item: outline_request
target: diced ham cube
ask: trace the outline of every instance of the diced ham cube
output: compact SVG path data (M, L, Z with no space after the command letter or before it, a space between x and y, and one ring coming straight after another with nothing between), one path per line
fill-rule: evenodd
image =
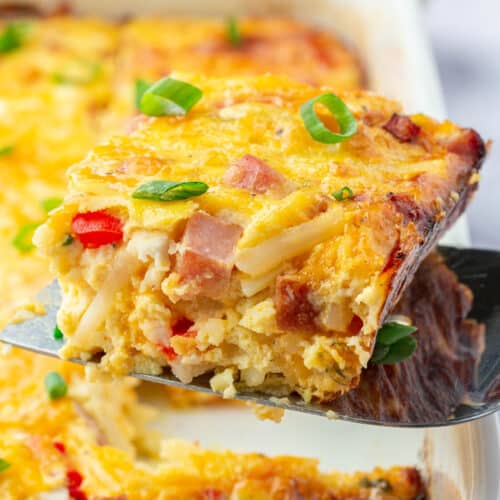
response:
M274 189L278 189L284 187L286 183L285 177L277 171L269 166L261 160L249 154L248 153L229 167L225 173L223 178L223 182L228 185L239 188L248 190L253 194L262 194Z
M416 139L420 132L420 127L416 124L408 117L403 115L399 115L394 113L388 122L382 127L389 132L401 142L411 142Z
M468 129L462 129L449 136L447 136L440 141L450 154L448 159L450 169L456 175L459 185L467 181L470 177L470 171L471 167L479 171L487 154L487 146L484 142L479 134L473 129ZM470 194L477 189L477 183L473 183L468 186Z
M481 162L486 154L486 147L480 135L473 129L462 129L459 133L447 140L445 145L449 151L459 156L466 166L473 165L479 167Z
M182 248L178 261L178 271L182 283L189 283L187 295L192 296L196 295L213 298L219 298L228 291L231 272L234 262L234 250L242 231L241 227L235 224L227 223L218 218L202 212L197 212L188 221L181 244Z
M312 304L309 298L310 289L307 284L297 281L294 277L280 276L277 279L275 297L276 317L278 326L284 330L299 331L308 331L313 332L319 329L316 322L319 312L316 306Z

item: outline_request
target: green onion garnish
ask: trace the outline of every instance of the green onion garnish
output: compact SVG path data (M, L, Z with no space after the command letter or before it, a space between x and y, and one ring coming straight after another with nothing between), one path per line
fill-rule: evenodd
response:
M380 329L377 334L376 344L370 362L376 364L393 364L404 360L410 357L416 349L417 345L417 341L412 335L417 329L416 327L397 322L386 322Z
M11 463L6 460L2 458L0 458L0 472L2 472L8 469L11 465Z
M65 337L64 336L62 332L57 325L56 325L53 332L53 338L56 340L61 340Z
M6 156L12 153L14 149L15 148L11 145L7 145L7 146L0 147L0 156Z
M42 208L43 208L46 213L48 213L61 205L63 201L61 198L57 197L50 197L52 198L47 198L41 201Z
M231 45L236 46L240 46L243 40L237 21L233 16L227 20L226 29L227 38Z
M389 351L384 358L378 364L395 364L400 362L408 358L413 354L417 347L417 342L415 338L411 336L402 338L402 339L389 346Z
M68 246L72 244L74 240L74 238L70 233L66 234L65 238L63 241L62 246Z
M27 253L33 250L34 246L32 242L33 232L39 227L41 223L37 222L38 223L28 223L24 225L20 228L18 232L12 240L12 244L22 253Z
M389 346L381 345L383 344L376 343L371 357L370 360L371 363L378 364L388 355L390 348Z
M202 98L202 91L198 88L188 83L168 77L166 77L153 84L146 89L142 95L139 108L142 113L151 116L178 115L184 115Z
M202 195L208 190L208 185L203 182L195 181L175 182L169 181L157 180L143 184L136 189L132 195L133 198L160 201L173 201L182 200Z
M67 384L59 373L55 372L50 372L45 376L44 383L45 387L49 397L53 400L58 399L65 396L67 392Z
M151 85L151 83L146 81L142 79L137 79L135 82L135 101L134 99L136 109L140 111L140 105L142 97L144 93Z
M353 191L347 186L345 186L340 189L332 193L332 196L338 201L344 201L352 198L353 196Z
M307 130L313 139L319 142L331 144L341 142L353 136L357 130L357 123L355 118L347 106L337 96L332 93L325 93L306 102L301 106L300 111L301 116ZM332 114L336 119L341 131L340 133L334 133L326 127L317 115L314 109L314 105L319 102L324 105Z
M23 44L26 35L29 27L27 23L23 22L14 22L7 24L4 30L0 35L0 53L7 53L17 49Z
M102 72L102 68L101 64L95 62L77 59L61 71L53 73L52 79L55 83L63 85L65 84L74 85L85 85L93 83L96 81Z

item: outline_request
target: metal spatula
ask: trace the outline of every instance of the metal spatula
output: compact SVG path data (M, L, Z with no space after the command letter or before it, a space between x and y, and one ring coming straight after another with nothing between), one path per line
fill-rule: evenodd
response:
M306 403L298 396L277 399L261 393L238 393L236 399L256 402L261 404L359 423L404 427L441 426L471 421L492 413L500 409L500 252L470 249L458 249L450 247L442 247L438 250L445 258L449 267L457 274L460 281L470 287L474 294L474 306L469 316L486 325L486 342L485 349L478 367L477 378L474 388L468 395L469 404L460 404L452 416L443 416L442 420L430 421L416 418L397 421L357 414L355 409L340 413L332 411L333 406L328 404ZM38 297L46 306L46 315L36 316L26 321L8 326L0 335L0 340L8 344L42 354L57 357L57 351L62 347L62 341L53 339L53 332L61 297L58 282L54 282L42 291ZM208 376L199 377L189 384L183 384L168 371L161 375L157 376L134 373L130 375L147 381L215 394L210 388ZM82 364L80 360L70 360Z

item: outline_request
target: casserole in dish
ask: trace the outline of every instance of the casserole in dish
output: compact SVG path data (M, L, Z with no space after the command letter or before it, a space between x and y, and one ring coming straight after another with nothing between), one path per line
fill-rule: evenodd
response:
M150 445L158 441L158 436L143 428L152 415L152 409L139 403L134 390L135 381L128 379L117 382L86 381L81 366L15 350L0 355L1 370L0 375L0 423L2 430L0 437L0 488L2 499L11 500L30 498L44 500L161 499L210 500L244 499L325 498L349 499L354 497L362 499L413 500L423 494L424 488L419 472L413 467L376 468L372 471L349 474L319 472L317 460L297 457L266 457L261 454L239 454L226 451L208 451L195 444L176 440L164 441L160 451ZM137 453L148 454L148 463L135 460Z

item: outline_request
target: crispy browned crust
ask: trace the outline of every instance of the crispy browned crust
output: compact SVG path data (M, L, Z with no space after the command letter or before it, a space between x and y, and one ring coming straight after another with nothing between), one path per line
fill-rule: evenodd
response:
M388 198L393 204L395 208L402 215L404 227L411 224L418 229L420 240L416 245L412 246L412 242L399 241L391 253L384 270L390 277L390 290L380 317L385 318L394 308L400 298L402 293L412 280L420 264L432 249L443 234L458 218L464 211L477 188L477 183L471 182L473 176L477 175L486 155L486 147L478 133L472 129L464 129L443 144L452 154L450 160L451 177L454 177L455 185L454 189L458 198L454 204L450 201L442 207L431 208L420 206L410 198L400 195L388 194Z
M6 19L16 17L40 17L43 15L43 11L37 6L33 4L29 3L6 2L0 6L0 18Z
M60 2L51 8L43 8L42 6L29 2L24 3L12 2L6 2L0 6L0 18L7 18L32 17L46 17L66 15L70 15L72 12L72 8L69 2Z
M363 373L359 386L332 402L332 408L343 414L386 421L423 423L447 419L460 403L466 393L473 388L477 365L484 346L484 326L466 317L471 308L473 299L471 291L461 283L438 254L432 253L421 265L412 282L403 295L394 312L410 317L417 328L418 349L410 359L395 365L371 365Z

